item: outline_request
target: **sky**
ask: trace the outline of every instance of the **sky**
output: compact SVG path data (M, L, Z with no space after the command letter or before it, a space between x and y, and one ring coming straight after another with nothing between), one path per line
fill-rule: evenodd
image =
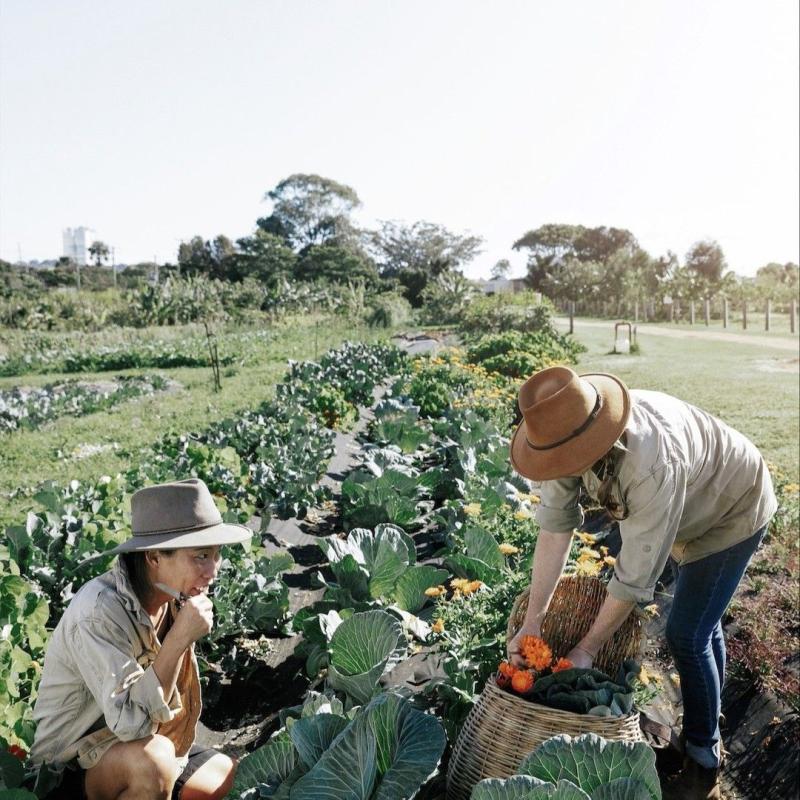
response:
M0 259L49 259L62 255L62 229L85 225L115 249L116 262L174 261L179 242L195 235L242 237L271 209L264 194L291 173L316 173L354 187L363 203L356 220L368 228L383 220L428 221L484 237L484 251L464 271L471 277L486 277L498 259L510 259L514 275L524 275L526 255L511 248L526 231L552 222L628 228L654 257L672 249L682 259L695 241L711 238L721 243L730 268L746 276L770 261L798 261L800 214L798 0L520 0L136 0L0 0Z

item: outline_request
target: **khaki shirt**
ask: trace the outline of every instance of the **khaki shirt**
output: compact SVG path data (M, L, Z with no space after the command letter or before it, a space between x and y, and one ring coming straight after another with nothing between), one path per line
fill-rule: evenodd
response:
M173 695L167 699L152 665L161 645L150 618L132 588L124 563L119 559L112 569L84 585L71 601L48 643L38 695L33 714L37 727L31 755L35 763L65 764L76 758L81 768L88 769L95 765L109 748L118 741L131 741L161 732L174 742L178 757L185 756L194 741L196 725L201 710L198 669L193 649L186 652Z
M679 564L687 564L738 544L766 525L778 508L768 469L757 448L746 437L710 414L667 394L649 391L631 391L631 414L625 430L626 451L618 463L620 497L611 498L627 503L628 517L620 522L622 545L608 589L610 594L624 601L648 602L653 599L655 585L671 553ZM535 512L540 528L553 532L571 532L583 522L583 511L577 502L581 481L589 495L596 498L600 480L590 469L580 477L552 480L534 484L542 499Z

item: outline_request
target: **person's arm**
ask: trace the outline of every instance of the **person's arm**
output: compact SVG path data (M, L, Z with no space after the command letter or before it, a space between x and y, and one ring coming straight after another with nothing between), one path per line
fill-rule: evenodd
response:
M656 583L663 570L676 537L685 501L686 484L684 471L679 464L668 464L655 471L630 489L627 499L630 515L620 523L622 546L614 567L614 574L608 586L608 594L595 621L587 633L567 656L577 667L590 667L599 650L623 623L636 604L652 601Z
M174 691L184 654L196 640L209 633L213 625L213 606L211 600L202 593L185 601L168 632L152 665L166 697L171 697Z
M528 604L524 621L516 635L507 645L509 660L514 666L525 666L519 650L522 637L528 635L541 636L541 625L566 562L572 541L572 533L555 533L543 530L539 533L534 553L531 575L531 583Z

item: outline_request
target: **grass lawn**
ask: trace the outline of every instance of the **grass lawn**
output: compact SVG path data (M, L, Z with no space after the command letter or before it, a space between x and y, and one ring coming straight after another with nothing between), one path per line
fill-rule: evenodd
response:
M0 436L0 525L23 522L25 508L30 506L31 500L23 495L9 499L8 494L17 488L28 489L47 479L63 483L73 479L95 479L105 474L112 475L127 468L135 460L138 449L154 443L164 434L197 431L216 421L254 407L274 394L274 387L285 371L288 359L312 359L349 338L375 340L390 335L384 330L356 329L343 319L318 321L309 316L292 320L274 329L275 336L256 353L249 354L247 365L222 366L222 392L214 393L211 368L146 369L99 373L30 375L0 379L0 390L16 386L37 386L65 379L108 381L118 374L160 374L176 383L172 390L124 403L107 411L80 417L62 417L36 431L20 431ZM95 455L80 457L88 444L107 448ZM156 331L142 330L142 338L153 337Z
M578 369L582 371L610 372L619 376L632 388L664 391L692 403L717 416L749 437L760 449L768 461L797 480L800 442L800 387L797 353L758 344L664 337L643 333L639 335L640 355L609 355L613 347L614 323L583 325L576 319L575 337L589 349L581 358Z

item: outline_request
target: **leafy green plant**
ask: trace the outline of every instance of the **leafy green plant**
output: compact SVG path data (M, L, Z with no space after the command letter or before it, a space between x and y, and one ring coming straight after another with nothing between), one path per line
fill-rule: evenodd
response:
M655 754L650 746L642 742L610 741L591 733L572 738L568 735L558 735L547 740L521 762L517 774L508 779L488 779L476 784L470 800L538 800L542 798L557 798L561 800L661 800L661 789L655 765Z
M387 398L378 403L374 410L374 421L370 424L369 433L370 439L374 442L382 444L392 444L398 446L403 453L413 453L422 445L430 442L432 436L420 419L420 408L407 399Z
M376 476L365 469L357 469L350 473L342 484L342 517L348 530L356 527L373 528L382 523L392 523L405 529L412 530L420 526L423 519L423 511L420 501L426 489L418 478L392 468L388 468Z
M322 703L313 695L302 710L300 718L287 717L285 727L264 746L243 758L230 796L242 800L260 797L287 798L294 800L317 800L323 796L332 800L395 800L400 797L412 799L435 772L446 743L443 729L435 718L415 709L409 701L389 692L376 697L349 717L331 700Z
M393 525L384 524L377 526L374 532L358 528L351 530L346 539L330 537L320 541L320 547L328 560L338 584L335 592L328 591L325 598L334 597L345 607L359 601L378 600L395 605L405 611L416 613L429 601L424 591L438 585L448 577L449 572L430 566L417 564L414 542L404 531Z

